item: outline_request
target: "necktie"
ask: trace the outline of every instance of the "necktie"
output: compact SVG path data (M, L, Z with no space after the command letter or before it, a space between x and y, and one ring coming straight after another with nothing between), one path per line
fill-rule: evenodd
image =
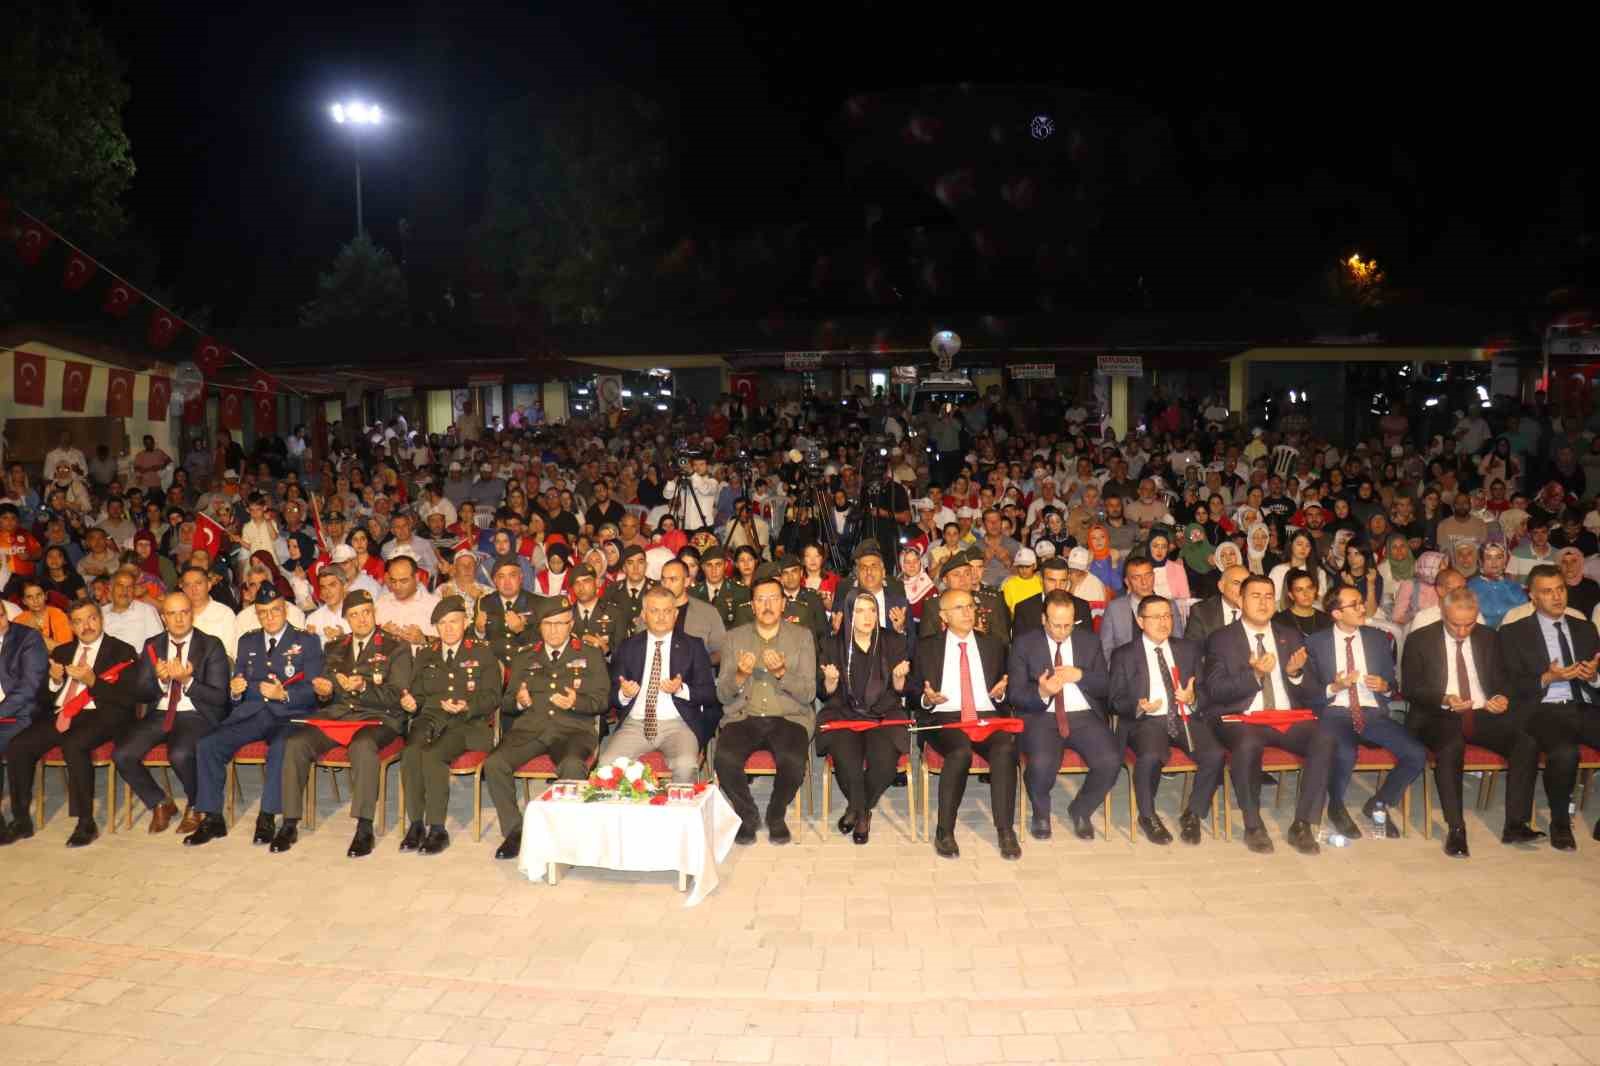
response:
M1562 658L1563 666L1572 666L1574 661L1572 650L1563 623L1557 622L1555 626ZM1585 704L1589 702L1584 685L1581 679L1568 683L1575 702Z
M961 640L959 644L960 652L960 721L970 722L977 720L977 712L969 659L967 642Z
M1162 648L1158 646L1154 649L1158 667L1166 694L1167 706L1166 726L1170 739L1178 739L1179 716L1180 712L1176 692L1176 683L1175 672L1169 666Z
M181 694L181 683L174 677L169 683L162 729L163 733L170 733L174 725L177 709ZM174 646L173 661L178 664L183 663L183 652L186 642L179 641Z
M354 651L352 664L359 663L361 657L364 650L364 641L357 640L354 644Z
M269 635L267 639L266 652L268 656L272 655L278 642L278 637Z
M652 658L646 688L643 727L644 735L647 742L655 742L658 730L656 703L660 691L661 671L661 640L652 640Z
M443 656L444 664L448 667L453 665L454 649L446 648Z
M1070 736L1070 728L1065 703L1064 688L1056 694L1054 701L1054 713L1059 734L1064 739ZM1055 652L1053 665L1059 667L1063 665L1060 645L1058 642Z
M1262 680L1262 687L1264 695L1263 710L1279 709L1279 696L1275 682L1275 671L1269 671ZM1255 638L1258 657L1263 657L1268 654L1262 634L1256 634Z
M74 678L69 681L64 697L63 705L71 702L82 690L84 686ZM80 644L78 656L75 661L76 666L83 666L86 661L88 649L87 645Z
M1466 661L1464 654L1464 640L1456 640L1455 666L1458 677L1457 697L1471 702L1471 692ZM1471 737L1474 732L1473 709L1470 705L1463 715L1463 736Z
M1364 714L1357 691L1352 687L1347 690L1354 730L1358 735L1363 732L1365 723ZM1356 665L1353 647L1355 636L1346 636L1346 673L1355 673Z

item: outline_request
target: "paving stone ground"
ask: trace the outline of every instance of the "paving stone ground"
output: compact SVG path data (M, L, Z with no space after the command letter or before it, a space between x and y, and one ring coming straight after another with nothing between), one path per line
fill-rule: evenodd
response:
M1118 782L1113 839L1079 843L1060 825L1049 845L1025 839L1022 862L998 858L984 789L970 790L958 835L963 857L948 863L909 839L901 790L891 790L866 848L808 823L793 846L734 849L715 895L685 911L672 874L626 875L573 869L556 888L530 882L490 856L500 837L488 808L483 841L471 840L470 788L456 786L452 849L437 859L398 854L394 827L366 861L344 858L352 824L325 789L318 828L282 857L249 844L258 775L245 769L245 804L231 836L197 851L136 828L69 851L59 771L49 774L50 820L34 840L0 850L0 1063L268 1066L308 1063L439 1064L939 1064L1111 1062L1309 1065L1600 1063L1600 846L1582 831L1576 855L1501 847L1499 810L1469 813L1470 861L1447 860L1434 840L1371 841L1302 858L1282 844L1292 798L1268 818L1279 852L1253 857L1239 841L1162 849L1126 840L1125 783ZM1173 825L1178 787L1168 785L1162 806Z

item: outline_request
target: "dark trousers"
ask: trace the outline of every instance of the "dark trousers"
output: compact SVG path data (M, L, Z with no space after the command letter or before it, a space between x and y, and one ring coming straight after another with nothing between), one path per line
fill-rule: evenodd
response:
M168 759L182 786L189 806L194 806L198 797L197 752L199 741L212 730L211 723L197 712L182 712L176 715L170 735L162 731L164 715L160 709L152 709L142 718L132 723L119 739L113 753L113 760L121 777L148 808L154 808L169 798L142 761L152 748L161 743L167 744Z
M714 766L718 785L745 825L757 825L760 816L745 773L745 765L750 755L757 750L770 750L775 762L776 772L767 815L768 822L780 821L802 784L810 754L810 738L805 728L794 722L778 717L752 717L721 725L717 733Z
M1464 752L1467 742L1492 750L1507 759L1508 764L1505 800L1505 819L1507 824L1524 824L1531 821L1539 752L1539 742L1523 729L1517 717L1508 713L1496 715L1479 708L1474 714L1474 731L1470 739L1464 735L1462 716L1447 712L1422 712L1414 708L1407 717L1410 730L1436 756L1435 777L1443 820L1451 828L1463 827L1463 796Z
M449 768L456 758L468 751L488 751L493 745L492 730L486 722L448 723L444 731L432 744L411 743L420 736L418 729L423 723L414 721L401 760L401 774L405 796L406 816L409 823L424 822L429 825L444 826L448 810L450 777Z
M1525 729L1533 735L1545 757L1544 783L1553 824L1567 824L1570 820L1570 805L1578 774L1579 743L1600 747L1600 707L1573 703L1547 704L1538 704L1532 711Z
M29 812L36 768L40 759L53 748L60 747L66 767L69 814L83 823L92 822L95 784L91 755L94 749L112 739L123 726L125 713L98 706L79 712L66 733L57 732L54 707L40 707L36 720L12 738L6 749L5 759L8 770L13 819L26 817Z
M1333 713L1323 718L1335 735L1336 743L1329 777L1328 798L1330 808L1344 805L1346 792L1358 757L1359 744L1384 748L1395 757L1396 765L1387 775L1376 793L1376 799L1387 806L1399 803L1405 792L1426 767L1426 749L1402 724L1374 709L1369 709L1364 718L1364 728L1358 739L1348 714Z
M1144 716L1124 725L1125 746L1134 750L1135 760L1132 775L1139 817L1150 818L1155 814L1155 799L1160 783L1162 769L1170 759L1172 746L1176 746L1190 756L1197 766L1186 811L1203 818L1209 813L1215 792L1222 778L1226 750L1215 734L1209 719L1190 716L1188 734L1180 727L1177 740L1171 740L1166 726L1167 716Z
M598 740L593 730L583 733L574 731L542 732L532 729L512 730L505 734L483 765L482 774L498 815L499 825L505 837L521 836L522 814L516 791L515 771L530 760L547 754L555 764L559 778L570 780L587 779L589 760L596 751Z
M961 730L939 729L919 734L945 761L939 776L939 791L937 827L942 832L953 831L975 753L982 755L988 761L994 821L997 829L1013 829L1015 822L1018 757L1016 735L999 731L982 741L975 743Z
M1069 814L1074 817L1091 817L1115 783L1122 763L1121 748L1103 718L1093 710L1068 712L1069 736L1062 739L1053 712L1023 715L1024 727L1017 746L1027 760L1024 781L1034 819L1048 819L1051 804L1050 794L1059 776L1063 750L1070 749L1077 753L1088 766L1087 778L1069 806Z
M1217 722L1218 736L1232 754L1232 774L1236 799L1247 830L1263 827L1259 809L1262 778L1262 758L1265 747L1277 747L1301 756L1303 764L1295 819L1309 823L1319 823L1327 794L1328 780L1336 743L1335 732L1319 721L1298 723L1283 733L1269 726L1240 723Z
M281 776L282 811L285 817L298 819L304 816L307 783L317 758L339 746L334 740L313 725L293 725L284 737ZM377 802L380 770L378 753L400 735L387 725L365 727L356 732L347 748L351 779L351 816L369 821L373 819Z
M266 741L269 745L264 774L260 814L277 814L281 809L283 739L293 724L268 712L261 712L239 721L229 719L200 740L197 747L198 793L193 807L207 814L220 815L224 808L227 767L237 751L249 742Z
M883 794L894 781L901 753L896 743L897 737L888 729L874 729L858 733L846 730L829 735L827 749L832 759L835 778L846 800L847 812L859 815L873 810Z

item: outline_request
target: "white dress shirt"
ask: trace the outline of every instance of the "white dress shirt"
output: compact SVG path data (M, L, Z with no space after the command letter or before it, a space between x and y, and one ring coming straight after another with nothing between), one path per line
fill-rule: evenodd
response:
M941 711L959 712L961 708L960 648L963 644L967 646L967 655L975 708L979 714L993 712L994 706L989 696L990 683L985 677L975 636L972 632L964 638L958 638L947 629L943 671L938 691L947 697L946 702L938 706Z
M85 649L81 643L72 655L75 664L82 655L82 661L92 668L97 660L101 644L104 638L103 634ZM53 704L58 712L64 707L68 690L73 687L73 679L68 675L64 675L60 683L51 682L50 690L57 695ZM92 696L82 709L86 711L96 707Z
M1459 643L1467 674L1467 694L1473 708L1482 708L1488 698L1477 670L1470 636ZM1446 630L1444 634L1444 655L1446 663L1445 699L1462 694L1461 683L1456 669L1458 640ZM1441 706L1449 707L1448 701Z
M237 657L237 644L238 640L237 621L235 613L216 600L208 600L207 605L202 611L194 615L193 627L218 639L222 642L231 667Z
M178 653L178 641L168 634L168 650L167 661L174 662L180 665L190 661L195 635L193 630L182 639L182 653ZM181 685L179 701L176 706L177 712L195 711L195 707L188 694L198 675L191 674L190 678ZM156 709L164 713L166 705L166 696L164 695L153 704Z
M1334 626L1332 630L1335 674L1348 673L1347 646L1353 654L1356 674L1364 680L1368 673L1364 650L1364 642L1360 629L1348 634L1340 626ZM1378 700L1362 679L1357 685L1356 690L1362 708L1378 708ZM1325 694L1339 706L1349 708L1348 688L1337 688L1330 683ZM1347 638L1352 638L1347 645Z
M119 611L109 603L103 609L103 626L105 633L123 641L137 650L142 648L148 639L161 633L163 628L159 614L153 606L143 601L133 600L125 610Z
M1065 709L1069 712L1088 710L1090 706L1077 683L1067 683L1061 693L1065 700ZM1061 664L1065 666L1076 666L1073 657L1073 651L1070 638L1066 641L1058 643L1046 633L1047 649L1052 665L1059 650ZM1054 710L1054 699L1046 703L1047 710ZM959 675L957 681L957 692L959 697ZM975 646L969 653L975 655Z
M630 709L628 717L642 722L646 716L647 706L644 698L648 691L652 659L660 651L660 682L664 683L672 677L670 648L672 635L658 636L647 632L646 642L638 693L631 699L619 698L621 705ZM676 720L680 717L671 695L658 687L655 703L657 721Z
M437 631L431 620L432 611L438 601L438 596L419 586L408 600L402 601L395 598L391 592L386 591L376 601L376 620L380 628L391 623L401 626L416 625L425 636L437 636Z
M337 629L342 633L347 633L351 630L342 616L342 602L339 609L334 609L326 604L320 606L305 618L305 628L315 633L320 639L324 638L324 629L329 628Z
M1145 698L1160 705L1158 710L1140 713L1158 716L1163 716L1170 712L1167 703L1167 690L1162 679L1162 671L1156 657L1156 650L1159 648L1167 663L1169 669L1177 666L1170 641L1157 645L1145 637L1140 637L1146 661L1149 689ZM1174 682L1174 688L1180 687Z
M1255 630L1247 622L1243 626L1251 657L1258 655L1256 639L1259 634L1262 638L1267 653L1274 656L1278 655L1275 637L1270 625L1263 629ZM1283 663L1280 658L1274 665L1271 675L1276 693L1281 705L1274 709L1290 709L1292 699L1289 686L1283 670ZM1243 713L1250 714L1266 709L1266 691L1264 686Z

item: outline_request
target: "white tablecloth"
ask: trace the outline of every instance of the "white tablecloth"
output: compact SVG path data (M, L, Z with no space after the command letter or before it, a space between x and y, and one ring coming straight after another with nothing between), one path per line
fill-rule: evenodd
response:
M648 804L533 800L526 804L519 867L532 881L545 878L551 863L629 871L676 871L694 879L685 907L695 906L718 885L717 863L728 855L741 822L719 789L712 785L691 802L652 806Z

